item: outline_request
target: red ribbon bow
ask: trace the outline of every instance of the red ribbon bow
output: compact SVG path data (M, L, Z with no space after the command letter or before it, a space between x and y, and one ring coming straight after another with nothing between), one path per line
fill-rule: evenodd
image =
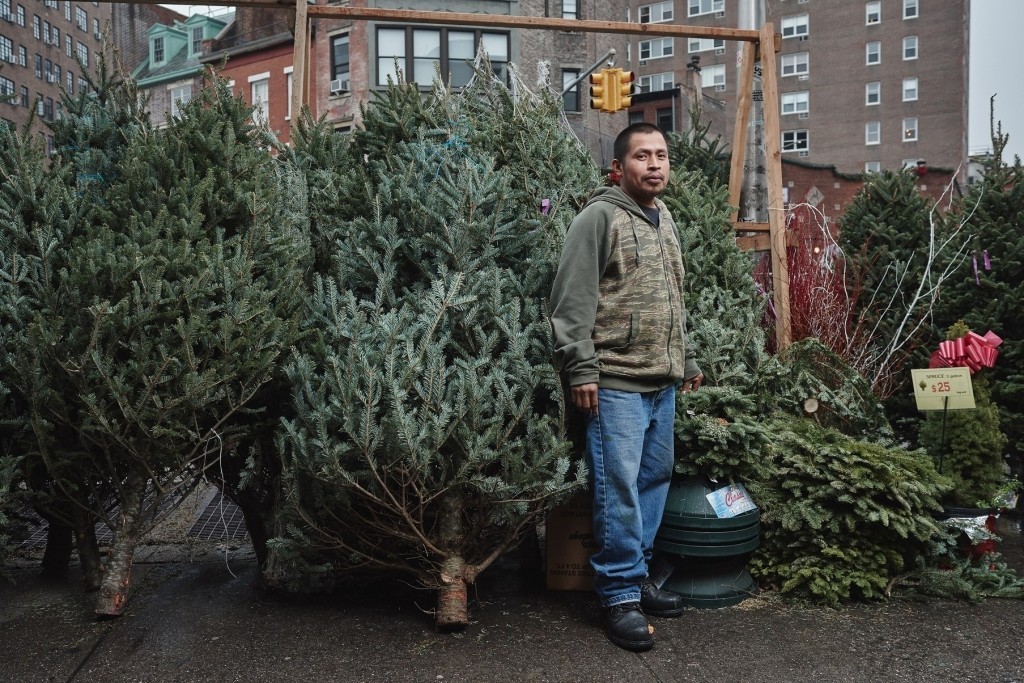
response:
M941 342L938 351L932 353L930 357L929 368L946 367L967 367L972 375L982 368L992 368L998 355L997 347L1002 343L1002 339L996 334L990 330L984 336L971 332L960 338Z

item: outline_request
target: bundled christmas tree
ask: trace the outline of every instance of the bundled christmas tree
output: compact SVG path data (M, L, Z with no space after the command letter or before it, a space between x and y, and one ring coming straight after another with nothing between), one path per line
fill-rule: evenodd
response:
M512 90L482 70L465 90L454 94L439 84L425 100L416 85L396 84L364 111L364 128L353 135L348 152L323 139L324 126L304 124L293 157L313 187L366 187L347 204L343 198L332 217L326 204L317 206L315 244L334 249L316 260L331 267L318 275L307 325L314 333L299 347L289 371L294 384L296 419L288 420L281 444L287 501L271 579L293 585L308 582L316 560L328 571L364 566L407 573L438 592L437 623L441 629L467 625L467 587L553 505L585 481L586 473L565 436L563 393L554 367L546 301L566 226L596 182L596 172L579 143L564 131L557 99L535 99L515 81ZM323 170L318 164L339 155L356 163Z
M980 182L971 185L951 218L952 223L964 223L964 232L970 236L968 266L961 269L944 285L933 320L940 331L960 319L975 331L995 330L1003 338L998 363L989 372L993 402L998 406L1001 426L1009 440L1007 449L1013 467L1018 474L1024 474L1024 361L1024 239L1019 228L1024 222L1024 169L1018 157L1011 162L1003 156L1009 137L993 122L992 139L994 153L984 161L984 174Z
M133 83L112 76L102 60L91 94L65 102L66 120L61 123L57 167L66 162L75 174L55 175L39 192L64 190L81 199L82 208L62 219L75 221L68 230L46 243L21 234L28 256L42 265L30 274L24 288L36 293L23 347L16 349L15 390L24 396L34 439L30 457L43 464L57 491L72 496L89 520L106 522L114 531L96 612L111 617L124 610L134 549L148 529L247 440L271 397L265 389L280 371L282 353L296 340L306 287L303 278L309 255L301 184L292 184L267 153L251 118L251 108L232 96L225 82L210 83L164 131L151 128Z

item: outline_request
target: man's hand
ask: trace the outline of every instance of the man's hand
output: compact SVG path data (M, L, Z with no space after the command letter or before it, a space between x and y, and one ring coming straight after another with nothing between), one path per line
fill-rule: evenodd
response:
M701 385L704 377L702 373L686 380L682 384L682 391L685 393L691 391L696 391Z
M590 416L596 416L598 413L598 383L588 383L571 387L572 397L572 401L576 408Z

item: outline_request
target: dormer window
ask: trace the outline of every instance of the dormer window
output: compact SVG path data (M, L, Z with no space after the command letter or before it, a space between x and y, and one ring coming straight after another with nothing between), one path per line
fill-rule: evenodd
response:
M152 61L154 66L160 65L164 62L165 56L164 41L164 37L156 37L152 39Z
M200 54L202 50L202 42L204 38L204 31L202 26L191 28L191 35L190 54L194 56Z

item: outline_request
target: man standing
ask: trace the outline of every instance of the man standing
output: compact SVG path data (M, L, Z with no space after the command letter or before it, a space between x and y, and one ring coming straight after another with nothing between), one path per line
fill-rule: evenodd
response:
M605 613L606 634L613 643L630 650L644 651L655 644L647 616L673 617L684 611L681 596L657 588L649 579L648 570L654 539L662 518L674 462L675 386L681 382L683 392L698 389L703 377L685 343L682 260L675 225L665 204L656 197L666 189L670 168L666 138L656 126L640 122L624 129L615 140L612 168L620 177L620 187L602 188L595 192L568 230L552 292L552 323L557 357L570 386L573 405L587 416L587 453L593 485L594 535L601 549L590 560L595 572L595 590Z

